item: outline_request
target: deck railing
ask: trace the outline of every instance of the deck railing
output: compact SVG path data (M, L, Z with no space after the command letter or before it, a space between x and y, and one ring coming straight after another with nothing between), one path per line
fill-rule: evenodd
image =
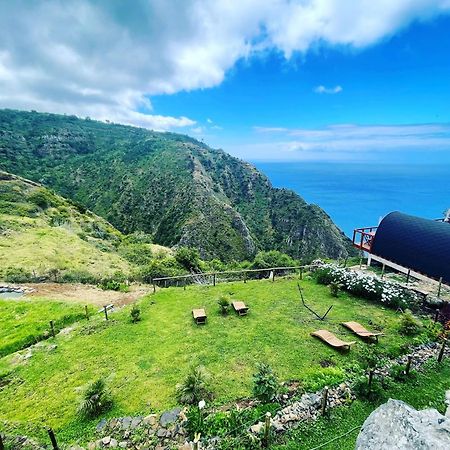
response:
M374 226L375 227L369 227L354 229L353 234L353 245L357 248L366 251L370 252L375 234L378 227Z

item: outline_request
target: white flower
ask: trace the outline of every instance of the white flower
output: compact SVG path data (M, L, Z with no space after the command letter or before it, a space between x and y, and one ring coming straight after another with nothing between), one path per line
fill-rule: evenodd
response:
M202 401L199 401L198 406L199 409L203 409L206 405L206 402L204 400L200 400Z

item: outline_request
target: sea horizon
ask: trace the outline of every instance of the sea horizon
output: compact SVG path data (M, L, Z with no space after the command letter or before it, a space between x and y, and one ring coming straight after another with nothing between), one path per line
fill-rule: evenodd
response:
M392 211L400 211L404 213L431 219L441 218L445 210L450 208L450 176L450 163L440 164L436 163L422 164L417 163L355 162L285 162L251 161L255 166L267 175L273 185L278 188L285 188L293 190L308 202L319 205L345 234L351 238L354 227L376 226L385 215Z

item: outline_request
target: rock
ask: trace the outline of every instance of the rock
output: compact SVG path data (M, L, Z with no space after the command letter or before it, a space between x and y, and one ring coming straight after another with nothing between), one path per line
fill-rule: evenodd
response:
M101 439L103 445L108 445L110 443L111 439L111 437L109 436L104 437L102 440Z
M116 448L118 445L118 441L116 439L112 438L111 439L109 445L110 448Z
M447 405L447 409L445 413L445 416L449 418L450 418L450 390L447 390L445 396L445 402Z
M130 426L130 428L134 429L138 427L141 423L142 421L142 417L136 417L132 419Z
M251 432L255 434L259 434L263 428L264 427L264 423L262 422L258 422L258 423L250 427Z
M96 443L94 442L89 442L88 445L88 450L95 450L96 448Z
M102 419L97 425L96 427L96 431L100 431L106 426L107 422L107 420L106 419Z
M160 424L162 427L166 427L170 424L175 422L177 419L181 411L181 408L175 408L173 409L165 412L161 415L160 420Z
M132 420L132 418L130 417L124 417L122 420L122 430L128 430L130 427Z
M122 441L118 444L120 448L127 448L128 445L127 441Z
M143 418L143 423L152 426L156 424L157 420L157 415L155 414L151 414Z
M386 449L407 450L417 450L450 449L450 420L434 409L418 411L401 401L391 399L373 411L364 423L356 441L356 450L382 450Z
M158 438L162 438L166 436L166 430L163 428L159 428L157 432L157 436Z

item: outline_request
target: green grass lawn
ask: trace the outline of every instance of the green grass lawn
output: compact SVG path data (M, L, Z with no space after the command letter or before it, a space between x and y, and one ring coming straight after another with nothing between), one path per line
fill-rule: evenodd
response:
M450 362L446 360L440 365L433 363L428 365L427 369L415 378L410 378L406 383L396 383L386 391L383 399L376 404L365 401L357 400L347 407L341 407L331 410L329 417L320 418L317 422L304 424L281 439L282 443L272 445L271 450L297 450L312 449L324 444L337 437L342 437L320 448L324 450L353 450L361 426L365 420L374 409L389 398L401 400L418 409L434 408L444 413L446 408L444 400L446 390L450 389ZM347 435L342 436L355 427L359 427Z
M35 298L31 299L22 299L10 300L0 299L0 358L46 338L50 332L50 320L54 320L54 328L56 332L62 328L82 318L84 313L84 305L80 304L68 303L53 301L42 298Z
M184 378L191 364L203 364L212 375L216 403L222 403L251 395L253 374L258 362L265 361L272 365L282 380L294 379L302 381L309 391L346 378L345 368L356 361L366 344L340 325L341 321L356 320L372 329L369 321L382 327L384 334L379 345L383 351L394 353L408 340L398 333L398 313L380 306L342 293L338 299L331 297L328 288L309 281L302 281L307 302L323 314L332 303L333 308L325 322L320 322L301 305L295 280L279 279L273 284L267 280L220 284L215 287L168 288L141 300L142 321L136 324L129 322L129 307L113 314L110 322L105 322L100 315L89 322L81 321L72 333L55 338L57 349L51 352L41 348L24 364L17 364L11 355L0 360L0 372L11 371L1 391L0 417L26 428L35 424L51 426L58 432L60 439L69 441L81 436L86 440L97 421L82 424L76 415L81 389L89 382L101 376L105 377L115 399L115 405L109 416L133 415L163 410L175 405L175 385ZM310 335L311 331L325 327L344 339L358 341L349 354L338 353ZM217 300L222 293L246 302L250 308L249 316L239 318L233 313L226 317L219 315ZM196 307L206 307L209 322L204 326L195 326L190 311ZM332 367L321 368L320 362L326 359L332 361ZM0 317L2 328L4 318Z

